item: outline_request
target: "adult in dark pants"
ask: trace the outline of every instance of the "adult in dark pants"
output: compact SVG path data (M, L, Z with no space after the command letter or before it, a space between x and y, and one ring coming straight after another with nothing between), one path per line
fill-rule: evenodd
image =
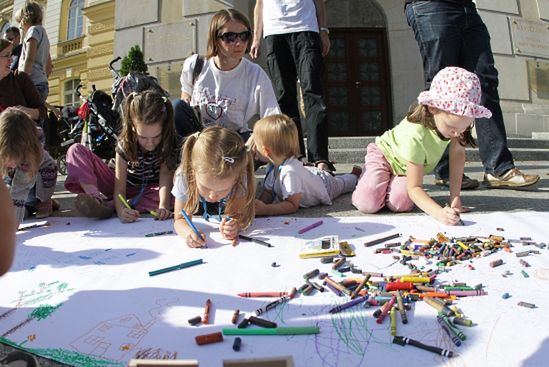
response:
M408 23L412 28L422 56L425 78L425 89L429 88L432 79L437 72L447 66L459 66L475 73L480 79L482 90L482 104L492 112L492 118L484 118L476 120L476 127L479 150L485 172L483 182L485 186L495 188L508 188L529 186L539 181L539 176L524 174L515 167L512 155L507 146L507 139L498 92L498 73L495 67L490 42L490 36L472 0L406 0L405 11ZM435 169L435 184L448 186L449 181L449 165L447 152ZM471 189L478 187L478 181L465 176L462 182L462 189Z
M325 5L323 0L303 0L299 1L277 0L257 0L254 10L254 35L250 53L252 58L258 58L262 35L266 44L268 70L282 112L291 117L297 125L300 142L300 149L303 157L307 151L307 159L321 169L332 172L334 168L328 159L328 137L326 117L326 107L324 103L323 88L324 66L323 56L327 55L330 48L329 31L326 25ZM307 149L305 149L298 102L297 80L299 80L302 92L305 112L307 137Z

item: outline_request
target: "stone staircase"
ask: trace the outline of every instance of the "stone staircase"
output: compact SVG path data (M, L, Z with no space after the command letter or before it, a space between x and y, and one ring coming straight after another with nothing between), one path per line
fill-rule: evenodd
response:
M363 163L367 145L374 141L375 137L330 137L329 142L330 160L340 164L350 164ZM549 162L549 140L522 138L508 138L508 146L512 153L515 161L544 161ZM467 148L466 153L466 160L469 162L476 161L480 161L480 157L478 153L478 148Z

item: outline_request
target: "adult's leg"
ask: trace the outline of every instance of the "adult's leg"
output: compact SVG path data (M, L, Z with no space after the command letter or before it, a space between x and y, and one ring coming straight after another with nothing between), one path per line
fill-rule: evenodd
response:
M360 211L364 213L376 213L385 206L388 187L392 176L392 171L390 165L379 148L375 143L370 143L367 148L367 153L364 166L363 173L352 195L352 204Z
M289 38L292 34L284 34L280 35L273 35L265 37L265 41L267 52L267 60L268 72L274 88L281 111L293 119L298 130L301 154L305 157L305 148L297 96L297 74L296 67L289 43Z
M291 40L291 47L296 65L301 88L302 92L306 119L307 143L307 157L309 162L314 162L322 160L328 161L328 143L327 120L326 106L324 100L323 80L324 76L324 62L321 51L321 41L318 33L314 32L299 32L290 34Z
M82 185L89 187L94 187L101 193L108 197L112 196L114 192L114 181L115 177L114 172L105 162L82 144L73 144L69 149L67 153L66 163L67 167L67 177L65 183L65 187L68 191L76 193L84 193L93 194L97 192L90 192L85 190Z
M464 7L460 5L435 1L417 1L407 5L405 10L408 23L412 28L422 57L425 83L425 89L429 88L432 80L438 71L448 66L460 66L463 62L462 57L463 37L462 33L466 23ZM447 180L449 176L449 167L448 152L446 151L434 171L436 177Z
M515 167L512 156L507 146L507 138L498 92L498 72L496 68L491 48L489 32L475 8L465 8L467 26L464 30L464 50L467 64L463 66L473 72L479 77L482 90L482 104L492 112L492 118L476 119L476 125L479 153L486 172L495 175L500 175Z
M185 137L197 131L201 131L201 122L198 120L194 110L189 104L184 101L180 99L176 99L172 101L174 113L174 120L176 132L182 137Z

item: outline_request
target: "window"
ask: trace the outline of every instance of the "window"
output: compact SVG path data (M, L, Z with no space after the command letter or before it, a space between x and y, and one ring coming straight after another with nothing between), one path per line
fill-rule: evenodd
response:
M76 94L76 89L79 84L80 84L80 80L78 79L72 79L74 80L69 80L64 83L64 105L67 106L78 106L80 102L79 98Z
M70 3L68 17L67 36L67 40L71 40L77 38L81 36L83 32L83 18L82 11L84 4L84 0L72 0Z

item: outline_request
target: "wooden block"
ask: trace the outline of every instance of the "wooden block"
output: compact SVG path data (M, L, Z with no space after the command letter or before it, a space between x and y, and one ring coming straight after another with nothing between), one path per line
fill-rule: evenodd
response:
M159 360L149 359L133 359L129 361L128 367L188 367L199 367L198 360L165 360L157 359Z
M289 356L285 356L283 357L253 359L226 360L223 360L223 367L294 367L293 357Z

